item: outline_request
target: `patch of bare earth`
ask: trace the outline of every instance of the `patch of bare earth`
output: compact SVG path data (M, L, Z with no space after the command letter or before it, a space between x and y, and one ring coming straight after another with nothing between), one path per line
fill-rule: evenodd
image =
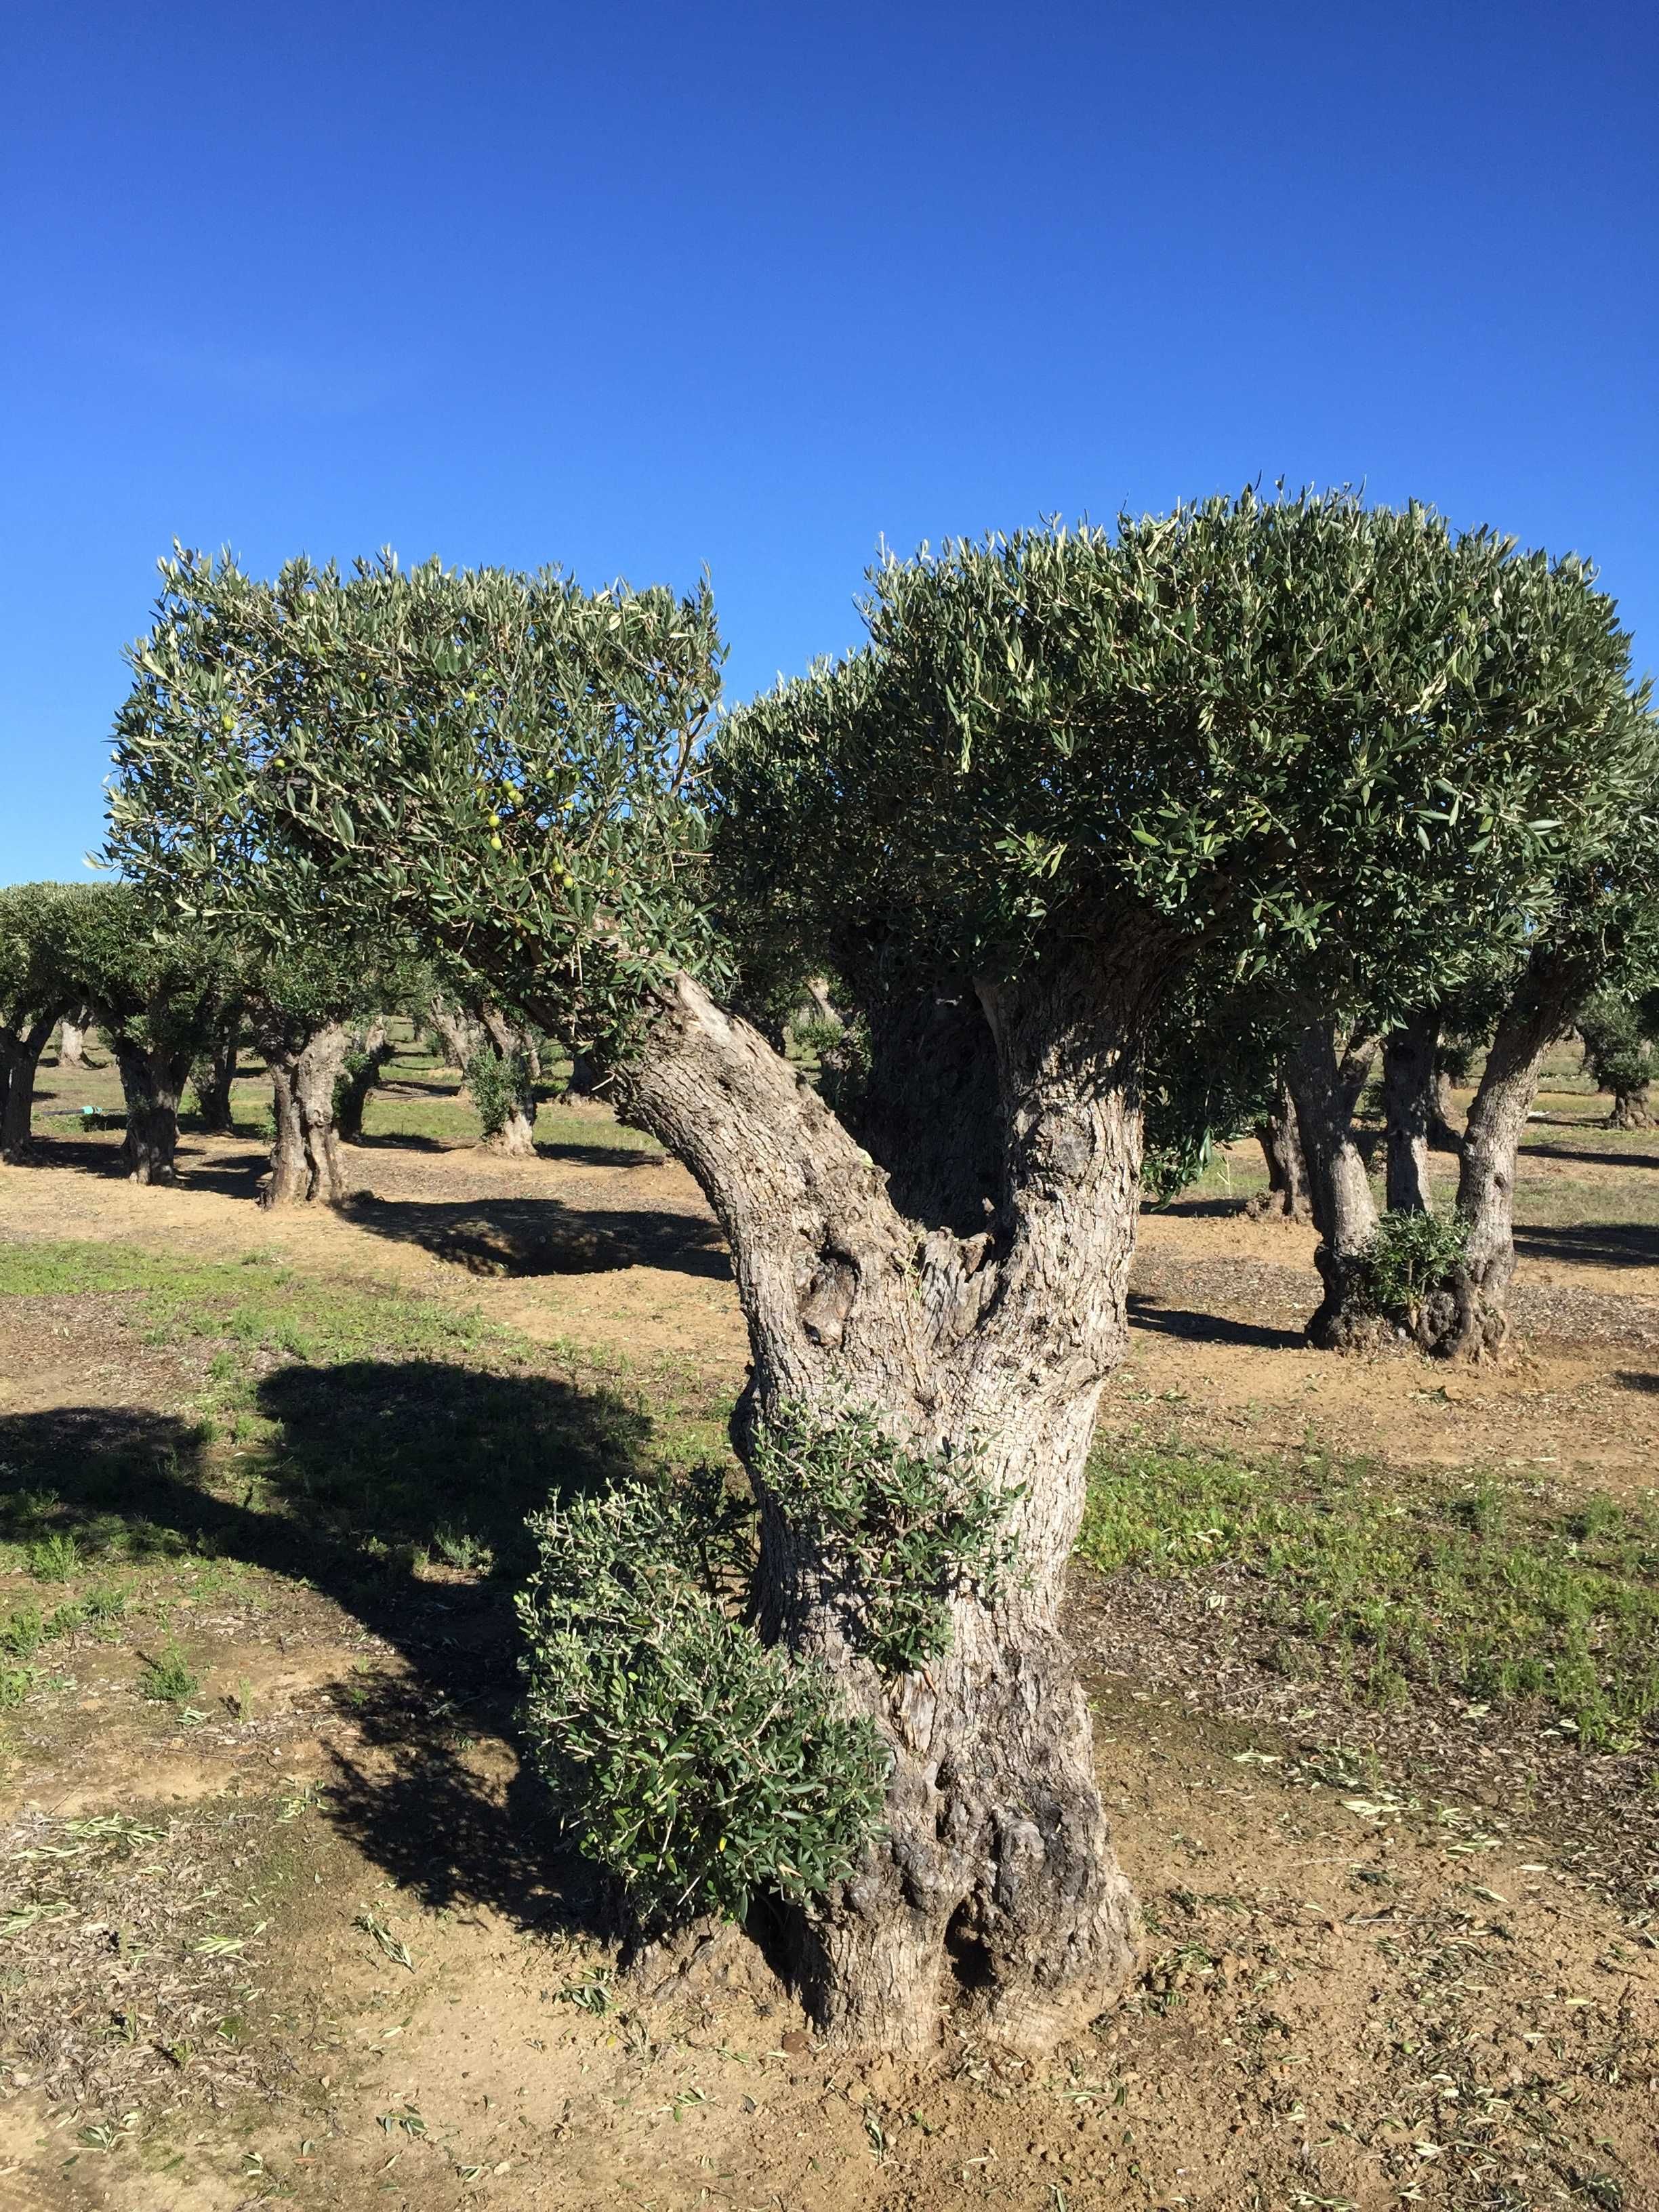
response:
M1139 1978L1087 2036L1035 2064L953 2032L921 2063L823 2052L755 1952L727 1945L689 1981L652 1990L619 1981L593 1881L559 1857L511 1735L512 1670L499 1607L465 1577L416 1587L395 1639L276 1569L227 1571L171 1618L204 1678L190 1709L146 1700L134 1648L82 1631L50 1648L48 1682L8 1717L0 1807L0 2203L21 2212L224 2212L280 2198L342 2212L372 2207L919 2212L980 2204L1078 2212L1145 2206L1249 2212L1419 2203L1492 2211L1659 2207L1659 1967L1652 1805L1625 1762L1586 1759L1522 1711L1499 1717L1431 1699L1382 1715L1270 1671L1242 1592L1079 1576L1070 1618L1097 1704L1099 1769L1121 1854L1149 1914ZM1654 1482L1659 1289L1642 1268L1522 1258L1525 1356L1500 1370L1453 1373L1409 1354L1338 1361L1299 1342L1317 1291L1304 1233L1199 1211L1144 1222L1130 1362L1107 1394L1104 1431L1252 1451L1315 1440L1405 1466L1471 1466L1632 1492ZM671 1353L736 1385L744 1334L713 1224L678 1168L376 1145L353 1159L374 1199L333 1215L264 1215L251 1202L262 1155L244 1140L191 1140L179 1190L135 1191L80 1137L0 1183L0 1232L27 1239L103 1237L210 1258L271 1248L318 1283L378 1278L471 1305L544 1341L570 1340L640 1361ZM176 1415L200 1383L198 1349L135 1346L115 1300L40 1300L27 1346L0 1334L0 1413L126 1407ZM593 1272L470 1276L433 1251L457 1219L483 1216L512 1236L604 1234L629 1261Z

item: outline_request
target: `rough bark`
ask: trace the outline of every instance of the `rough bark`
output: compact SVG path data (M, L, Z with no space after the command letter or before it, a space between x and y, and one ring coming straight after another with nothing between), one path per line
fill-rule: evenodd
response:
M1321 1240L1314 1256L1325 1289L1322 1304L1307 1327L1308 1340L1322 1348L1347 1349L1371 1340L1376 1329L1359 1294L1358 1277L1363 1256L1378 1220L1364 1158L1354 1139L1352 1118L1370 1062L1351 1045L1340 1060L1331 1024L1323 1021L1307 1029L1286 1060L1286 1078L1294 1102L1307 1169L1311 1212Z
M1515 1265L1513 1235L1514 1180L1519 1143L1537 1092L1544 1058L1550 1046L1568 1027L1583 985L1573 966L1545 952L1535 952L1529 959L1520 985L1499 1021L1468 1118L1460 1168L1456 1209L1468 1231L1464 1257L1453 1284L1455 1316L1449 1334L1437 1347L1451 1357L1478 1358L1498 1352L1509 1335L1507 1295Z
M314 1031L256 1020L256 1033L272 1079L274 1130L270 1173L260 1196L266 1208L299 1203L337 1204L347 1194L334 1118L335 1090L350 1041L343 1024L331 1023Z
M85 1058L85 1040L92 1018L92 1009L83 1005L69 1009L63 1016L58 1058L59 1066L83 1071L89 1066Z
M686 977L664 1002L645 1054L621 1079L624 1110L678 1155L702 1186L727 1235L750 1338L754 1367L733 1435L750 1462L757 1425L803 1402L828 1414L856 1401L914 1449L970 1455L977 1475L1009 1492L1018 1567L994 1595L961 1590L952 1598L950 1650L923 1672L888 1680L865 1657L842 1577L756 1479L763 1530L755 1608L763 1632L827 1663L883 1734L893 1756L883 1834L856 1875L793 1926L803 1991L824 2033L842 2042L917 2050L936 2041L946 2002L964 2006L998 2033L1041 2045L1086 2022L1127 1976L1137 1933L1132 1896L1113 1855L1094 1775L1087 1709L1056 1621L1064 1576L1083 1508L1084 1467L1101 1386L1125 1344L1127 1275L1135 1233L1140 1140L1134 1049L1148 947L1073 947L1030 980L977 989L994 1052L1005 1139L1004 1201L992 1224L969 1237L909 1222L894 1203L885 1175L808 1084L747 1024L722 1012Z
M1255 1218L1277 1218L1298 1224L1312 1221L1307 1167L1289 1084L1281 1076L1273 1103L1255 1133L1264 1153L1268 1176L1268 1189L1250 1201L1246 1210Z
M526 1032L496 1008L487 1006L481 1009L481 1022L490 1051L513 1077L514 1091L504 1121L499 1127L484 1133L481 1139L482 1149L507 1157L533 1157L537 1104Z
M439 995L433 998L427 1010L427 1024L443 1042L449 1064L464 1074L468 1061L483 1042L484 1029L472 1015Z
M352 1042L337 1087L335 1123L339 1140L360 1145L363 1140L363 1123L367 1101L394 1051L382 1020L370 1024L360 1038Z
M208 1052L198 1060L191 1074L204 1127L210 1134L233 1134L232 1092L236 1074L242 1030L242 1012L239 1006L228 1016L226 1023Z
M126 1110L126 1132L122 1151L131 1179L142 1184L173 1184L175 1181L179 1103L191 1069L192 1053L137 1041L117 1032L109 1037L120 1072Z
M1637 1085L1614 1089L1614 1104L1608 1115L1607 1127L1621 1130L1641 1130L1654 1127L1654 1116L1651 1109L1650 1083L1645 1081Z
M1435 1009L1416 1013L1406 1025L1390 1033L1382 1044L1386 1147L1386 1205L1390 1212L1425 1212L1434 1210L1427 1170L1436 1086L1435 1054L1438 1042L1439 1016Z
M56 1010L49 1010L28 1027L21 1029L0 1024L0 1162L15 1163L27 1157L32 1142L32 1115L38 1069L56 1021Z

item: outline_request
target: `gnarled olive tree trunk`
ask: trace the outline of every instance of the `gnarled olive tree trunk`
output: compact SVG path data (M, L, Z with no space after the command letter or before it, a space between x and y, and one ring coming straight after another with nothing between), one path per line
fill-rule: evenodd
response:
M126 1132L122 1151L131 1179L142 1184L173 1184L176 1180L179 1102L190 1073L193 1052L133 1037L105 1024L120 1073L126 1110Z
M1307 1166L1310 1203L1320 1240L1314 1256L1324 1285L1324 1300L1307 1328L1309 1340L1322 1348L1346 1349L1370 1338L1375 1328L1358 1290L1360 1266L1378 1221L1364 1160L1354 1139L1352 1119L1376 1047L1375 1039L1356 1039L1339 1058L1334 1025L1327 1020L1309 1026L1286 1060L1286 1073Z
M1530 956L1519 986L1499 1021L1468 1118L1460 1168L1456 1209L1468 1231L1464 1257L1453 1284L1455 1315L1449 1337L1438 1347L1451 1356L1476 1358L1499 1351L1510 1331L1506 1297L1515 1264L1513 1234L1514 1180L1519 1143L1537 1092L1543 1061L1550 1045L1567 1029L1583 993L1583 980L1573 963L1544 951Z
M1436 1103L1436 1058L1440 1025L1437 1009L1422 1011L1386 1037L1382 1044L1384 1107L1386 1124L1386 1205L1390 1212L1425 1212L1434 1210L1428 1174L1428 1159Z
M1098 947L1073 946L1021 982L981 984L977 995L994 1057L1005 1141L996 1218L969 1237L908 1220L892 1201L886 1175L793 1067L684 976L661 1006L641 1059L619 1076L624 1112L674 1152L702 1184L729 1238L753 1354L751 1380L733 1431L760 1497L763 1536L754 1604L762 1632L829 1665L853 1706L872 1717L892 1755L883 1833L854 1875L793 1921L802 1990L822 2028L837 2040L918 2050L935 2041L947 2006L965 2006L1000 2033L1042 2045L1092 2017L1131 1971L1137 1926L1131 1892L1113 1854L1094 1773L1088 1711L1057 1621L1065 1573L1084 1506L1085 1465L1102 1384L1126 1343L1125 1297L1138 1208L1140 1119L1134 1054L1146 947L1119 969ZM909 1449L951 1455L1007 1497L1016 1565L994 1592L959 1589L950 1598L950 1648L927 1668L894 1678L875 1664L846 1572L768 1488L754 1446L769 1427L804 1406L832 1423L848 1405L864 1408Z
M1638 1085L1613 1085L1614 1103L1607 1119L1609 1128L1630 1131L1646 1129L1654 1126L1650 1081L1644 1080Z
M232 1096L242 1033L242 1011L239 1005L228 1012L225 1022L207 1052L198 1059L191 1073L204 1129L213 1134L233 1134Z
M376 1019L351 1042L337 1087L335 1123L340 1141L362 1144L367 1100L396 1049L387 1036L385 1022Z
M1282 1073L1272 1103L1255 1133L1263 1152L1268 1174L1268 1189L1251 1200L1246 1210L1255 1218L1275 1218L1300 1224L1312 1220L1307 1166L1298 1128L1295 1103Z
M86 1032L92 1021L92 1010L84 1004L69 1008L63 1016L58 1057L59 1066L84 1071L88 1065L84 1056Z
M530 1034L507 1017L499 1008L485 1005L479 1012L484 1035L507 1085L507 1096L495 1102L500 1118L485 1129L480 1141L483 1149L507 1157L534 1157L537 1106ZM472 1085L476 1100L478 1085Z
M55 1010L49 1010L25 1029L0 1024L0 1161L15 1162L27 1156L32 1139L32 1114L38 1068L57 1018Z
M449 1063L464 1074L468 1062L483 1041L483 1027L473 1015L441 994L434 994L427 1008L426 1023L443 1043Z
M255 1018L256 1033L272 1079L275 1133L270 1176L260 1198L266 1208L296 1203L337 1204L347 1194L334 1118L335 1090L350 1042L344 1024L332 1022L316 1030L301 1030Z

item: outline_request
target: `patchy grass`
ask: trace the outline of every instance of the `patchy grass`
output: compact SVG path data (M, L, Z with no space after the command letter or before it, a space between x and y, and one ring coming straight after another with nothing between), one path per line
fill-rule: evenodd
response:
M507 1644L506 1594L526 1564L526 1516L550 1498L600 1486L646 1464L682 1466L722 1452L725 1409L689 1376L642 1376L616 1361L603 1373L568 1351L540 1348L466 1309L369 1284L318 1283L261 1255L217 1263L78 1243L0 1248L0 1291L14 1299L13 1325L27 1331L28 1300L50 1297L60 1333L64 1299L86 1299L85 1340L108 1342L118 1331L183 1361L195 1390L174 1412L93 1406L0 1416L0 1573L28 1579L0 1597L0 1650L13 1705L27 1692L30 1662L42 1645L77 1633L107 1643L168 1624L172 1608L200 1605L251 1571L278 1578L270 1600L297 1582L389 1628L424 1584L462 1582L495 1589L501 1644Z
M1127 1568L1192 1577L1243 1574L1257 1589L1262 1617L1281 1633L1276 1656L1286 1673L1334 1671L1381 1702L1401 1700L1419 1686L1489 1702L1537 1698L1589 1748L1636 1749L1659 1717L1659 1492L1633 1511L1595 1495L1562 1507L1478 1480L1453 1484L1317 1456L1258 1463L1166 1449L1117 1449L1096 1455L1079 1554L1104 1573Z

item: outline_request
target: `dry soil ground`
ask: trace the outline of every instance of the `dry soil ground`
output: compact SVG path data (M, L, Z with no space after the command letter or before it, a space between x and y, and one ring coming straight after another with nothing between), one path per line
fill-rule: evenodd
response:
M718 1235L685 1176L599 1113L544 1111L535 1161L485 1158L441 1073L408 1058L351 1161L359 1200L337 1215L258 1210L259 1139L187 1138L177 1190L137 1190L115 1173L114 1139L68 1119L110 1081L44 1071L41 1161L0 1179L0 2204L15 2212L244 2207L738 2208L794 2212L1010 2205L1024 2212L1579 2205L1659 2212L1659 1740L1645 1712L1596 1738L1556 1692L1475 1693L1437 1644L1388 1676L1325 1663L1310 1622L1321 1528L1357 1510L1450 1531L1440 1550L1523 1592L1488 1639L1541 1633L1522 1589L1534 1553L1569 1578L1618 1534L1607 1605L1637 1624L1659 1577L1659 1137L1611 1138L1582 1091L1551 1096L1525 1163L1517 1357L1499 1370L1448 1373L1410 1355L1343 1361L1305 1350L1311 1237L1241 1214L1260 1175L1240 1147L1182 1202L1143 1222L1132 1356L1108 1394L1101 1466L1241 1483L1262 1467L1273 1538L1249 1551L1238 1515L1076 1571L1072 1621L1096 1703L1101 1778L1148 1928L1140 1976L1079 2043L1034 2064L954 2033L922 2063L830 2053L740 1940L654 1990L618 1981L593 1885L556 1855L512 1737L511 1528L540 1488L640 1455L679 1463L714 1450L744 1363L744 1335ZM478 1224L566 1255L577 1271L478 1276L438 1253L489 1245Z

